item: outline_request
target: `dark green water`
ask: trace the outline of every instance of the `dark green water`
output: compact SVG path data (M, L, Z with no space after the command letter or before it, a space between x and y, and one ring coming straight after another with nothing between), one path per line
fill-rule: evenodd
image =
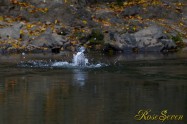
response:
M102 55L95 57L90 55L89 60L96 62L102 62L108 64L109 66L98 68L89 68L85 69L75 68L39 68L21 67L16 64L21 61L41 59L43 60L60 58L56 55L29 55L24 58L20 55L0 55L0 124L187 124L187 54L183 53L184 54L162 55L155 54L147 55L129 55L103 56ZM166 121L162 122L158 120L156 121L138 121L133 118L140 110L146 110L148 109L152 110L149 114L156 114L160 115L160 111L167 110L168 114L183 115L184 117L182 121ZM66 57L62 56L68 60L67 54Z

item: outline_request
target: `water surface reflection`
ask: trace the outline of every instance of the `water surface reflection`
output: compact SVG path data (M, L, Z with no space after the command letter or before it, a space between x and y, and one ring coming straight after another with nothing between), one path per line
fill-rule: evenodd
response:
M168 121L163 123L168 124L186 124L187 108L187 63L186 59L168 59L170 60L160 59L162 60L146 61L124 61L116 66L112 66L96 69L72 69L28 68L20 68L6 64L0 64L0 124L161 124L161 121L134 121L134 115L141 109L152 109L153 113L158 113L166 108L170 114L183 114L186 119L180 122L174 121Z

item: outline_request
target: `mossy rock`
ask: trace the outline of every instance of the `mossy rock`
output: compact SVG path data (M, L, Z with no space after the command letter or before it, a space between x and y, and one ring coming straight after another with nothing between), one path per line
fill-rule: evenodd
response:
M116 5L121 6L123 6L123 0L116 0Z
M96 40L103 40L104 38L104 37L103 33L99 30L92 30L91 37L92 38L96 38Z
M182 37L179 33L178 35L174 36L172 36L172 40L176 43L179 42L183 42Z
M182 36L179 34L175 35L177 36L173 36L171 37L173 41L174 41L177 46L178 50L179 50L185 47L185 45L183 41Z
M91 32L89 39L87 40L89 41L91 45L98 44L103 44L104 42L104 36L102 32L98 30L92 30L92 34Z

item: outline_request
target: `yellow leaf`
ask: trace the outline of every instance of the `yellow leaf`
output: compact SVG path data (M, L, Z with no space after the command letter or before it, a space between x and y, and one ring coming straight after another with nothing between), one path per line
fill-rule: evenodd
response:
M123 5L126 6L128 5L128 2L124 2Z
M75 41L71 41L72 46L73 45L75 45L79 42Z
M29 13L35 13L36 11L34 8L33 10L29 10Z
M183 23L179 23L180 26L184 26L184 24Z
M43 47L43 50L47 50L49 49L45 47L44 49Z
M137 18L138 19L142 20L141 19L143 18L138 15Z
M87 21L85 20L81 21L85 24L87 24Z
M16 0L10 0L11 3L16 4L19 2Z
M20 30L20 34L24 34L23 30Z
M27 29L29 29L35 26L31 24L27 24Z
M3 21L4 20L3 16L0 16L0 21Z
M177 5L178 6L183 6L184 4L179 2Z
M167 34L167 31L165 29L164 33Z
M45 27L41 27L41 31L45 31L47 29Z
M133 30L136 31L136 27L133 27Z
M48 8L44 8L44 11L47 12L48 10Z
M54 32L56 32L54 25L53 27L52 25L51 30Z
M48 11L48 8L38 8L38 11L45 13Z
M57 20L55 20L55 24L56 24L60 21Z

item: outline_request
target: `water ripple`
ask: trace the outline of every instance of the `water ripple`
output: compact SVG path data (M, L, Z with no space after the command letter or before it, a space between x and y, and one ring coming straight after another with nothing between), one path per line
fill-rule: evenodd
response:
M18 65L19 67L23 67L36 68L99 68L108 66L107 64L101 63L94 64L90 64L83 66L79 66L73 63L72 63L65 61L57 61L53 62L49 61L37 60L30 60L28 61L21 61Z

